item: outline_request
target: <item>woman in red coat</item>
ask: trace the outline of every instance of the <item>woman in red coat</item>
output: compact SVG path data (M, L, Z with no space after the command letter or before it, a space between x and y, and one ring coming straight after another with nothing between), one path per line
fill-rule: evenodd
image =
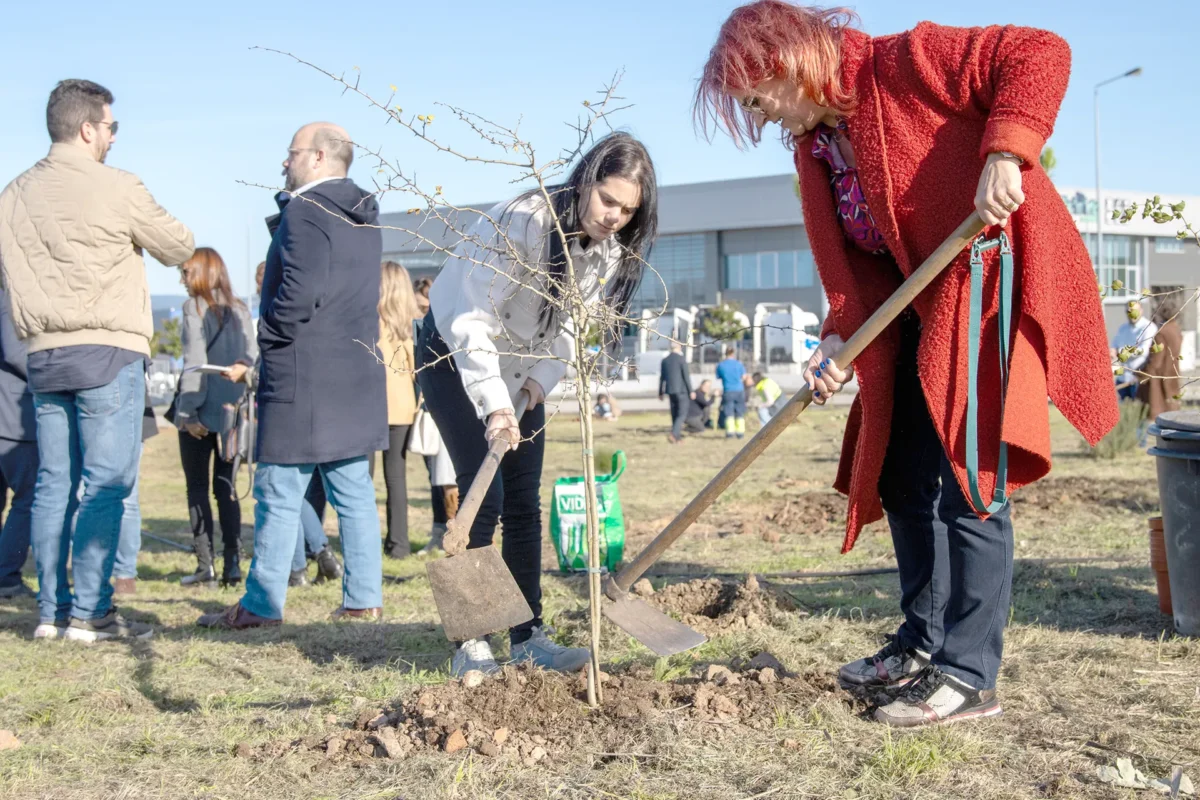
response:
M984 301L978 384L978 497L1000 499L1050 471L1049 397L1089 442L1096 443L1118 418L1095 272L1074 223L1038 161L1067 85L1071 56L1065 41L1046 31L1011 26L965 29L922 23L910 32L874 38L852 28L852 12L762 0L736 9L723 26L704 70L695 104L700 125L714 123L740 143L758 143L766 123L778 123L785 146L794 151L808 238L830 306L820 345L804 374L821 404L851 376L850 365L838 365L837 353L847 339L973 210L1011 240L1015 256L1015 304L1007 391L1000 376L997 250L984 254ZM850 413L835 487L849 496L846 552L864 525L887 515L900 568L902 625L881 652L842 667L841 680L858 686L904 688L894 701L876 711L877 720L903 727L999 715L995 687L1011 593L1013 534L1008 505L994 502L992 514L972 503L967 473L969 270L965 253L854 364L860 389ZM1007 452L1007 474L997 488L997 469L1002 448Z

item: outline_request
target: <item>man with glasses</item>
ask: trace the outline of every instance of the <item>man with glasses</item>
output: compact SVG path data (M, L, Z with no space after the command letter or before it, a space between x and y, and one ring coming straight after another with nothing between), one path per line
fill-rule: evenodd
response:
M148 625L122 618L112 606L112 575L124 502L136 481L145 392L145 371L153 328L143 249L170 267L184 262L195 252L192 233L160 207L135 175L103 165L119 129L110 109L114 98L106 88L86 80L64 80L50 93L46 122L52 142L49 154L0 192L0 264L16 331L28 350L27 375L35 406L39 461L32 511L31 535L39 585L39 621L34 638L63 638L89 642L117 638L146 638L153 632ZM73 564L74 596L67 579L68 556Z

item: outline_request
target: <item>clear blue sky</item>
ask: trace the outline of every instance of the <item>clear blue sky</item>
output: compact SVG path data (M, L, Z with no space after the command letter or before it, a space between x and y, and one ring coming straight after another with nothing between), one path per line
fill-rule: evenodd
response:
M709 145L691 130L690 105L694 83L719 25L737 3L726 0L612 0L592 5L577 0L414 2L185 2L68 2L6 3L0 35L0 90L5 112L0 141L0 184L6 183L46 153L48 144L43 115L48 92L61 77L85 77L112 89L121 132L108 163L138 173L159 201L226 257L238 291L246 292L268 242L262 219L274 210L270 191L238 185L237 180L279 186L280 163L294 129L315 118L342 122L361 143L380 146L455 201L478 202L512 195L511 175L495 167L464 166L415 145L325 78L276 55L248 49L255 45L287 49L335 71L359 67L366 87L382 92L395 83L404 109L437 113L436 129L470 145L432 101L441 100L511 123L521 117L524 136L550 154L570 141L564 123L618 67L626 70L621 93L636 105L616 121L648 144L664 185L789 172L790 156L774 141L746 154L721 141ZM924 19L955 25L1010 23L1050 28L1066 38L1074 50L1072 80L1053 139L1059 184L1093 186L1092 86L1098 81L1140 65L1145 74L1102 89L1104 186L1200 195L1200 111L1195 84L1200 72L1200 1L1026 0L987 3L956 0L868 0L855 5L867 33L899 32ZM177 293L177 271L149 264L152 292ZM351 175L366 186L373 172L361 158ZM398 197L383 202L385 211L413 205Z

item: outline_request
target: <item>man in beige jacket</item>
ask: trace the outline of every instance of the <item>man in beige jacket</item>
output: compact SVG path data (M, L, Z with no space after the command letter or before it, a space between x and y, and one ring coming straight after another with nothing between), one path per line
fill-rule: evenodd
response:
M118 132L109 90L87 80L64 80L51 92L46 121L52 142L50 153L0 192L0 272L10 298L13 324L28 350L27 373L36 408L39 466L33 504L31 537L38 576L40 620L34 638L65 638L82 641L151 636L150 626L121 618L112 606L110 584L123 508L136 478L146 375L153 323L142 249L166 265L178 265L194 254L193 234L156 203L137 176L103 165ZM74 598L67 580L67 563L73 547Z

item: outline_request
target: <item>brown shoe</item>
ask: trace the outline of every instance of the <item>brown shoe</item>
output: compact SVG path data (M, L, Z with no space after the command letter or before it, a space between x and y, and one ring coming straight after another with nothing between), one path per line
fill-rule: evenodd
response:
M362 609L351 609L343 606L332 612L331 617L334 621L343 620L360 620L377 621L382 618L382 607L377 607Z
M197 621L198 626L208 628L231 630L238 630L257 627L276 626L281 625L281 620L262 617L254 614L243 608L239 602L221 612L202 615Z
M136 578L116 578L113 580L114 588L114 595L134 595L136 592Z

